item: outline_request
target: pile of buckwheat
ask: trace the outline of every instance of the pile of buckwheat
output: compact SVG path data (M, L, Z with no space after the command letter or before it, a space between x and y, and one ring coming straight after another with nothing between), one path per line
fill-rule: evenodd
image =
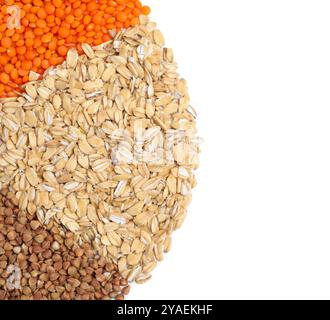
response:
M140 26L118 32L110 42L94 48L87 44L82 45L84 54L80 57L75 49L69 49L66 61L61 65L47 70L42 80L38 80L38 75L31 73L31 81L25 85L26 92L19 97L0 100L0 187L9 189L11 198L21 211L14 212L19 221L1 238L0 250L13 253L17 262L29 253L33 260L22 286L25 298L36 294L53 298L98 298L109 297L122 298L120 285L128 284L116 274L112 284L105 281L104 271L111 274L117 270L122 278L142 284L151 277L151 272L170 249L172 232L182 225L191 199L191 192L196 183L194 171L198 166L199 149L195 123L196 115L190 104L185 80L179 77L172 50L164 47L164 38L154 23L142 16ZM24 241L17 247L11 233L17 233L16 226L31 225L28 229L32 244ZM7 275L7 264L13 264L9 256L1 270ZM5 219L13 219L8 208L3 210ZM68 288L63 284L69 276L73 279ZM94 272L98 277L86 283L84 279L92 279L90 272ZM57 259L61 259L62 268L56 271ZM36 289L40 284L40 291L31 290L30 281ZM99 256L99 260L88 258L93 255ZM81 259L80 264L74 264L77 259ZM122 293L129 291L127 286ZM58 244L54 250L53 243Z
M72 233L63 231L51 221L47 226L42 226L38 220L34 220L31 215L20 211L17 207L17 201L13 193L3 189L0 194L0 299L65 299L88 300L113 298L122 300L129 291L129 287L126 280L120 277L115 266L104 258L95 255L89 244L85 243L80 246L74 242Z

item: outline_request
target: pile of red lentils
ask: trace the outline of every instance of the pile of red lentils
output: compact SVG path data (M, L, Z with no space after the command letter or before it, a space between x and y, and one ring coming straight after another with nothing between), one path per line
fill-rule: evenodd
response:
M95 46L111 40L111 30L118 30L139 24L139 15L146 15L150 14L150 8L141 4L139 0L19 0L0 0L0 97L16 96L22 90L20 86L29 80L29 73L32 71L42 75L48 67L60 64L64 61L68 50L72 47L76 47L80 52L82 42Z

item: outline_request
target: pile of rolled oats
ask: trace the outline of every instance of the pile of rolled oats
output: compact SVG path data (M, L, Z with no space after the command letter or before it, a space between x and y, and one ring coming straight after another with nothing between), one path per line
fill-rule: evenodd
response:
M37 80L37 75L31 72L31 81L25 87L26 92L19 97L0 100L0 187L5 187L15 194L20 210L36 216L42 225L54 221L73 234L78 245L88 241L99 255L115 263L122 277L141 284L151 277L150 273L170 248L172 232L182 225L191 196L191 191L195 184L194 170L198 167L199 147L195 124L196 115L190 104L185 80L179 77L172 50L164 47L164 38L154 23L143 17L139 26L117 33L113 40L95 48L83 44L84 55L79 56L73 48L68 53L67 60L61 65L47 71L42 80Z

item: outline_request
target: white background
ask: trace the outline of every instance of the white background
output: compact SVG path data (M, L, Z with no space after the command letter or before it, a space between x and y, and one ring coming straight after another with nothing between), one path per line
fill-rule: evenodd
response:
M175 235L172 250L156 270L150 283L133 287L130 299L330 299L330 71L330 1L312 0L145 0L153 9L152 17L157 23L167 39L167 45L174 48L181 75L188 80L193 107L198 110L200 135L205 139L198 176L199 183L185 224Z

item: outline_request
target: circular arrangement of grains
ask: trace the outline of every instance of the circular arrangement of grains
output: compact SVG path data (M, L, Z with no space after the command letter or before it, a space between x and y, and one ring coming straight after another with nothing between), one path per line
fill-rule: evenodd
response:
M111 28L105 23L106 15L100 13L102 9L111 16L110 1L89 0L80 2L87 5L80 10L90 10L94 28L98 20L91 9L96 5L95 9L103 20L106 36L93 41L87 38L71 40L65 51L66 58L43 70L29 68L28 78L19 83L21 90L9 91L0 101L0 299L123 299L130 291L129 282L143 283L150 279L152 271L170 249L172 233L182 225L191 199L191 192L196 183L194 173L198 165L199 147L195 120L196 114L190 103L186 83L178 74L172 50L165 47L163 35L146 16L137 17L142 13L149 13L149 9L136 1L115 1L123 7L113 18L120 22ZM52 2L55 9L64 4L78 1L45 1L45 6ZM77 19L77 28L83 24L88 31L90 20ZM58 33L50 30L55 38Z

